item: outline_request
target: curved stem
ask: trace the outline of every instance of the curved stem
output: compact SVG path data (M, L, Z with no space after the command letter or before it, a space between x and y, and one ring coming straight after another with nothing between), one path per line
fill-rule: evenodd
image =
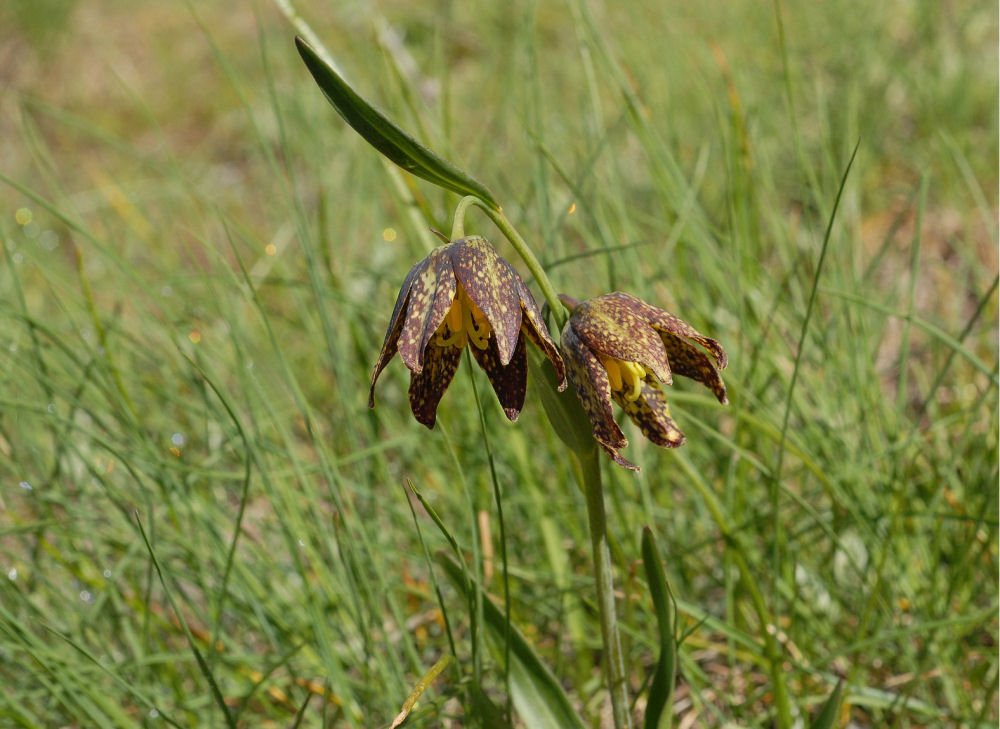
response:
M477 196L465 196L460 201L456 207L453 218L453 223L450 238L453 241L465 237L464 226L465 216L469 207L477 202L483 205Z
M612 571L607 532L607 524L598 452L596 446L578 454L588 513L593 554L594 569L605 658L606 681L610 692L614 725L618 729L632 729L626 669L617 622Z
M491 206L474 196L465 196L456 207L452 230L452 240L464 236L464 218L469 207L474 205L484 211L510 242L535 279L555 318L557 330L561 330L568 316L565 309L543 268L531 248L506 217L501 210Z

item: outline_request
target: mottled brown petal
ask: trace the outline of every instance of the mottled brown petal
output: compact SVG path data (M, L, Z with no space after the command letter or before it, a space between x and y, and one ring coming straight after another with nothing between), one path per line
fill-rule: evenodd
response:
M562 332L562 346L569 380L572 384L582 405L590 420L595 439L608 449L623 448L629 443L613 418L610 384L606 370L594 354L578 337L569 322Z
M685 340L669 332L663 331L660 335L667 351L672 370L678 374L693 379L709 388L716 396L719 401L724 404L728 403L725 385L720 374L708 356Z
M696 342L707 350L712 355L720 369L724 369L727 365L727 357L721 345L715 340L704 336L692 326L670 313L646 303L628 294L621 292L617 292L612 295L622 300L630 300L639 306L644 316L658 332L669 332L684 339Z
M651 370L659 380L668 384L672 382L670 368L662 341L631 301L640 301L621 293L607 295L588 300L576 308L571 314L570 322L577 335L591 349L624 361L637 362Z
M420 373L424 365L423 358L429 341L445 318L456 294L457 284L448 251L449 246L441 246L433 251L426 259L427 265L412 281L405 322L398 343L399 354L406 365L413 373Z
M423 369L419 372L411 372L409 395L411 409L416 420L429 428L433 428L436 420L436 410L443 394L452 380L461 358L462 350L451 346L440 347L430 343L423 357Z
M503 260L488 241L478 235L455 241L448 247L456 276L471 300L478 306L492 327L501 362L507 365L513 355L521 325L521 308L514 279L514 271L507 262Z
M551 362L555 370L560 384L558 388L560 392L566 389L567 383L563 359L549 333L537 304L521 278L515 271L514 275L523 314L522 319L522 330L528 337Z
M632 463L623 457L621 455L618 450L599 440L595 439L598 444L618 465L630 470L637 471L641 470L638 466Z
M370 382L369 403L370 408L374 408L374 392L376 381L381 373L397 352L397 342L403 326L403 316L397 316L402 304L404 307L407 299L401 292L401 298L398 302L390 322L390 327L386 334L383 346L372 373ZM408 283L404 282L404 288L408 290Z
M665 395L659 384L652 379L647 377L641 384L641 393L638 399L630 402L619 392L614 393L615 400L649 440L657 445L670 448L684 444L684 436L671 416Z
M519 336L513 355L509 363L504 366L501 362L495 338L490 338L488 348L481 350L473 345L469 348L476 360L487 375L506 415L511 422L516 421L524 404L527 380L527 353L524 337Z

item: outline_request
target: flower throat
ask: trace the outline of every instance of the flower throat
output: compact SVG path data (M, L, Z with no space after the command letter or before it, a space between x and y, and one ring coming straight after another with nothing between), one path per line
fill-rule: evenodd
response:
M485 316L479 308L470 298L462 286L458 285L455 297L443 322L437 329L433 340L434 344L441 347L452 346L460 349L469 343L481 350L486 350L492 328Z

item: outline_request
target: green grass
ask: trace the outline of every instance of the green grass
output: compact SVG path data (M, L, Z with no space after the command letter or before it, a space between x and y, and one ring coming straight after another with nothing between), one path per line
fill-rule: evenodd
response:
M399 188L379 158L328 106L294 51L292 26L273 5L246 8L62 2L40 7L22 0L0 11L0 176L0 726L388 726L426 672L454 648L455 658L422 695L409 726L493 725L506 708L504 671L482 642L483 606L449 580L433 553L452 548L406 484L418 490L502 608L506 551L511 619L590 727L602 717L600 640L583 494L536 396L509 426L478 370L458 373L431 432L408 415L405 368L397 359L379 381L376 410L367 410L367 383L402 276L434 241L408 201L415 192L445 232L456 197L414 180ZM581 3L344 4L303 2L298 8L355 86L424 142L490 186L562 291L583 298L622 288L674 312L726 346L731 405L724 408L686 381L668 393L688 444L668 453L625 426L638 475L605 464L605 485L632 696L652 678L661 641L641 559L642 527L651 526L664 557L681 633L675 726L775 726L774 692L756 594L773 621L794 714L808 725L841 677L852 727L983 727L997 724L997 8L990 3L888 3L863 9L845 2L607 8ZM485 217L472 212L467 227L512 252ZM854 145L859 147L828 237L824 237ZM502 492L503 546L488 451ZM486 447L473 384L483 396Z

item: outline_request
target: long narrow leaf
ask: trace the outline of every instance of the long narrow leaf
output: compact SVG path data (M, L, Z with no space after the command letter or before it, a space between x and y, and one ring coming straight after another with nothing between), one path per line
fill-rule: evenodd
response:
M440 157L419 143L364 99L320 57L313 48L297 35L295 41L299 54L326 97L343 119L373 147L402 169L442 187L463 195L474 195L499 210L500 205L489 189L450 162Z
M535 729L583 729L584 725L580 717L576 714L558 681L537 655L523 636L513 625L509 627L502 611L484 594L482 599L487 641L497 660L502 660L504 653L504 641L509 639L511 664L509 673L512 701L525 726ZM460 565L447 553L439 552L436 559L455 586L462 591L480 589L465 573Z
M677 664L674 611L671 601L669 588L652 531L645 526L642 536L642 557L658 626L660 653L653 679L650 685L643 729L669 729L672 724L672 708Z
M840 714L843 690L843 681L840 681L824 705L816 719L812 725L811 729L832 729L835 725L835 723Z

